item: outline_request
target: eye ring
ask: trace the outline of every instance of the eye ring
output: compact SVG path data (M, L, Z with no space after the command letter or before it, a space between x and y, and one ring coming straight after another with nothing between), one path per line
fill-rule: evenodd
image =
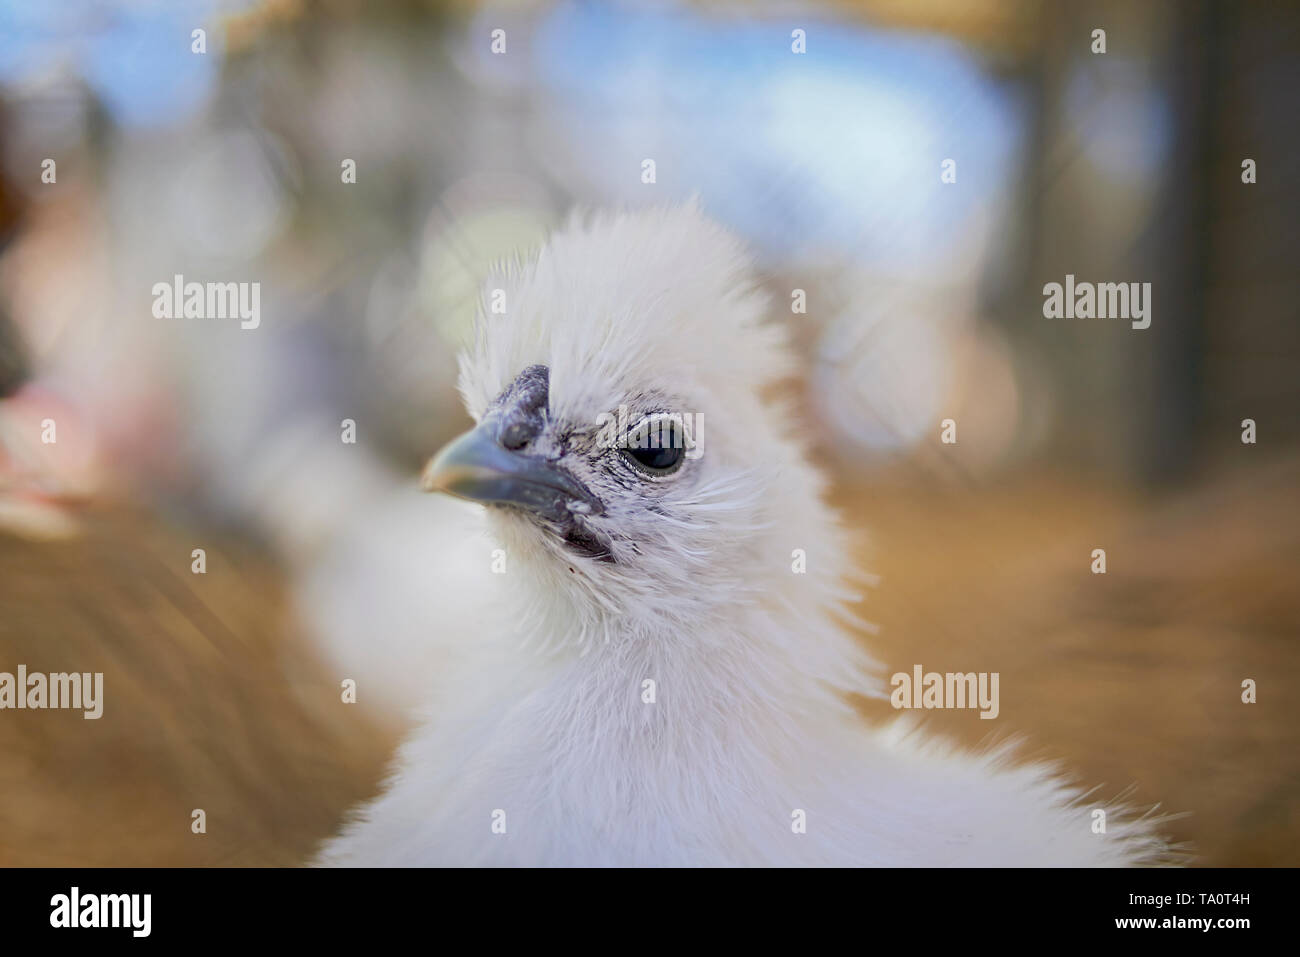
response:
M672 415L657 415L648 418L626 434L620 451L638 470L656 477L671 475L680 469L686 458L684 430L678 418Z

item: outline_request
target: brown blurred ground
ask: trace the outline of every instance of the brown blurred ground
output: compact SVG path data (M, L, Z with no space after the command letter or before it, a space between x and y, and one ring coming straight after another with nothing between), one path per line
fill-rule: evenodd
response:
M865 615L882 627L873 643L888 675L921 664L928 671L999 671L1001 710L998 720L980 720L975 711L928 711L930 727L971 745L1020 733L1026 755L1063 762L1081 781L1108 797L1132 786L1131 802L1182 815L1164 827L1171 840L1185 844L1197 865L1300 865L1300 711L1294 697L1300 682L1300 530L1295 515L1300 463L1292 461L1216 478L1186 491L1138 499L1064 475L1022 480L995 491L901 483L844 497L841 504L873 531L866 564L883 577L867 599ZM1092 548L1107 552L1107 575L1090 573ZM1241 703L1243 678L1257 680L1258 704Z
M1042 475L1003 487L963 489L917 480L883 482L838 500L853 525L872 529L867 566L883 576L865 610L883 628L875 646L887 669L1000 671L1001 718L982 722L974 712L934 713L931 726L970 744L1023 732L1028 755L1060 760L1109 795L1136 784L1133 800L1189 815L1170 822L1167 832L1212 866L1300 864L1300 736L1297 719L1300 529L1293 518L1300 461L1222 477L1174 496L1133 500L1084 480ZM86 722L77 711L0 713L0 865L295 864L336 827L348 806L374 792L396 738L359 707L341 704L336 680L324 677L287 619L278 572L253 549L128 513L83 515L85 535L68 542L35 543L0 533L0 667L48 671L93 669L106 672L105 715ZM208 575L189 574L189 554L197 542L208 547ZM1092 547L1107 548L1109 574L1095 577L1088 570ZM1257 679L1259 704L1240 703L1240 681ZM191 810L206 809L208 834L191 834Z
M0 535L0 670L104 671L104 714L99 720L85 720L79 711L0 711L0 865L290 865L298 863L337 825L342 810L374 791L391 743L356 706L341 703L338 682L317 670L310 649L292 637L277 571L257 552L206 532L171 529L133 512L83 515L84 535L72 541L35 543ZM190 574L190 552L195 547L207 548L207 574ZM206 810L207 834L191 834L191 812Z

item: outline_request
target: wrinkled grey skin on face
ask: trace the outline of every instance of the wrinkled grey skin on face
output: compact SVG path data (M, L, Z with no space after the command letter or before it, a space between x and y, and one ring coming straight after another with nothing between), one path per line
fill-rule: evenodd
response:
M548 434L548 418L549 370L544 365L532 365L521 372L492 404L475 429L457 439L436 456L424 475L426 490L443 491L486 504L522 510L556 532L571 550L596 560L613 562L608 540L587 528L582 516L605 514L604 504L588 485L577 479L563 464L569 437L552 428Z

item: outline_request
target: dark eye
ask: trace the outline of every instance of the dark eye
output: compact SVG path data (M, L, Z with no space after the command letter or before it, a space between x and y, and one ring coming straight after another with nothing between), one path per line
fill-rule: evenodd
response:
M630 435L624 452L643 469L657 475L668 474L678 469L685 458L685 445L683 432L675 420L665 417L645 424Z
M627 450L630 456L641 466L653 472L660 473L670 472L679 466L684 457L684 450L680 448L665 448L661 449L631 449Z

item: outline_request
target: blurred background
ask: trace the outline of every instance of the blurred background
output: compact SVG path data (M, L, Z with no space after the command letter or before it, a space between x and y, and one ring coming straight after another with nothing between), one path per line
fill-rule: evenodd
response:
M1300 6L1251 2L1056 3L1045 0L616 3L327 0L0 2L0 671L104 671L105 717L85 722L77 712L0 712L0 864L297 864L378 784L418 691L421 636L449 624L428 594L466 572L452 513L413 491L419 465L468 422L455 394L455 359L494 261L536 246L572 207L699 201L750 243L802 359L796 397L847 524L861 532L861 566L880 577L864 608L886 670L1000 671L1002 735L1024 734L1028 756L1064 761L1084 781L1178 813L1166 830L1204 865L1300 865L1300 330L1296 263ZM261 283L261 324L154 318L152 286L174 277ZM1044 283L1079 280L1152 283L1152 324L1042 318ZM973 712L936 712L931 726L974 746L989 734ZM355 706L340 703L339 681L352 676L363 690ZM1107 575L1091 574L1092 548L1107 549ZM209 833L191 834L191 809L205 808ZM1258 704L1240 702L1243 679L1258 682ZM957 422L958 444L940 443L944 418ZM206 574L191 573L193 548L206 550ZM342 420L356 422L356 444L340 441Z

